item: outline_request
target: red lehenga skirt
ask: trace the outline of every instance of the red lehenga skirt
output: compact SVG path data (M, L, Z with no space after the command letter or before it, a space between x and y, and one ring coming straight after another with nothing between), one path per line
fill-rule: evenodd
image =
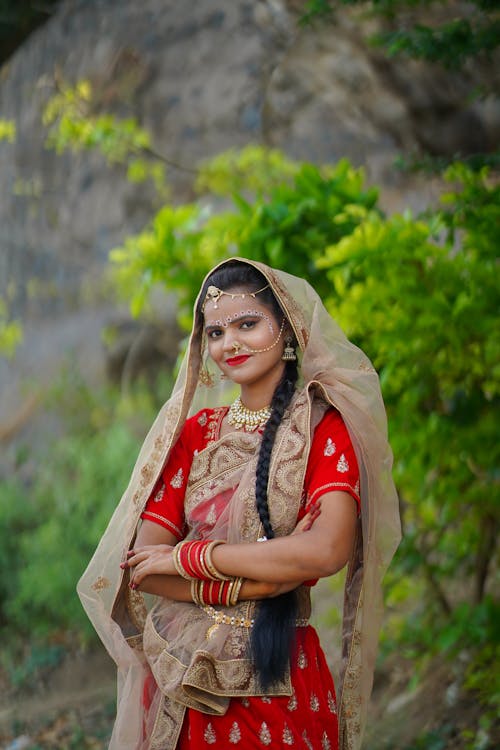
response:
M225 716L212 716L191 709L187 710L176 750L201 750L212 747L227 750L233 747L237 750L254 750L258 748L291 748L303 750L338 750L338 729L337 710L334 684L316 633L312 627L300 627L297 631L296 649L291 662L291 679L293 691L291 696L232 698Z

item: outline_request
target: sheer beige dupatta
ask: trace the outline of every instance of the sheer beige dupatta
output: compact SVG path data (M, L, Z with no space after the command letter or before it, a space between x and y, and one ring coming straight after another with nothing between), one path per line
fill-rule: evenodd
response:
M398 500L391 476L392 456L387 440L386 418L377 375L366 356L348 340L326 311L315 291L303 280L253 261L232 258L257 267L268 280L294 330L300 351L301 382L312 399L311 421L315 422L315 405L324 399L339 409L349 430L360 468L361 518L356 546L349 566L345 590L343 629L343 652L339 696L340 750L359 750L372 683L382 611L381 580L400 539ZM110 748L124 750L150 747L144 737L142 693L149 671L142 652L142 634L148 602L141 593L131 594L119 565L134 538L140 514L165 463L186 418L204 406L230 403L234 396L228 383L208 392L198 380L202 355L202 321L195 320L189 346L170 399L162 409L143 445L129 484L89 565L77 586L82 603L107 649L118 666L118 712ZM277 451L273 457L276 472L279 458Z

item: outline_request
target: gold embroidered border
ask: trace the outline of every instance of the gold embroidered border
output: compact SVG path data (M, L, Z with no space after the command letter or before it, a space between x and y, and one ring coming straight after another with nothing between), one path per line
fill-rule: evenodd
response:
M357 499L359 500L359 496L356 492L355 487L354 487L348 483L336 482L332 482L321 486L315 490L308 496L307 501L313 501L315 497L319 494L323 494L326 489L339 489L341 490L350 489Z
M145 511L140 515L146 519L150 518L154 518L160 521L162 525L173 533L179 540L182 539L182 533L180 529L168 519L160 515L150 511Z

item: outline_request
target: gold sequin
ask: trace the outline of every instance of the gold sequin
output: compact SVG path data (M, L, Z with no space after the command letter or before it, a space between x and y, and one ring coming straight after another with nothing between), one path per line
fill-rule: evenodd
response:
M299 651L297 663L299 668L302 669L306 669L308 666L308 661L306 655L303 650L300 646Z
M327 734L325 730L322 736L322 750L331 750L331 744Z
M206 412L202 412L198 418L197 421L200 426L205 426L207 422L207 416Z
M181 467L174 475L170 481L170 484L173 488L178 489L182 487L184 481L184 477L183 470Z
M215 508L215 504L212 504L206 518L207 525L208 524L213 526L216 523L217 519L216 511Z
M166 488L163 484L156 494L154 498L154 502L161 502L164 496Z
M286 745L290 746L294 744L294 740L293 735L286 723L283 730L282 738L283 744Z
M237 744L240 742L241 738L241 732L237 722L233 722L229 735L229 742L232 744Z
M327 695L329 709L331 713L336 714L337 712L337 705L334 697L330 691L328 691L328 697Z
M330 457L331 456L336 452L336 445L332 440L331 438L328 438L325 445L324 450L324 456Z
M260 729L259 734L259 738L262 744L266 746L270 745L272 741L271 735L267 723L263 722Z
M289 711L293 711L297 709L298 705L296 695L294 690L288 702L287 707Z
M312 693L310 697L310 707L312 711L317 712L319 711L320 705L318 697L313 693Z
M215 744L217 740L215 731L214 730L210 722L206 727L204 733L204 738L206 743L210 745Z
M346 459L344 454L342 454L339 459L339 460L337 464L337 470L341 473L346 473L349 469L349 465Z

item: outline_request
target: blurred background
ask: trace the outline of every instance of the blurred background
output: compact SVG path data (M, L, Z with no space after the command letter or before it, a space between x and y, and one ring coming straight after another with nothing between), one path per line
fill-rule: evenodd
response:
M500 15L497 0L200 0L183 4L172 0L0 0L0 744L10 750L106 748L114 711L114 667L92 633L75 594L75 586L126 485L137 451L160 404L168 397L178 355L189 327L192 303L204 274L220 259L239 253L308 278L349 337L366 351L379 371L387 409L405 537L386 578L386 618L365 745L366 750L489 750L500 745L499 600L499 300L500 191L498 177ZM341 581L321 581L315 614L325 648L335 671L341 604Z

